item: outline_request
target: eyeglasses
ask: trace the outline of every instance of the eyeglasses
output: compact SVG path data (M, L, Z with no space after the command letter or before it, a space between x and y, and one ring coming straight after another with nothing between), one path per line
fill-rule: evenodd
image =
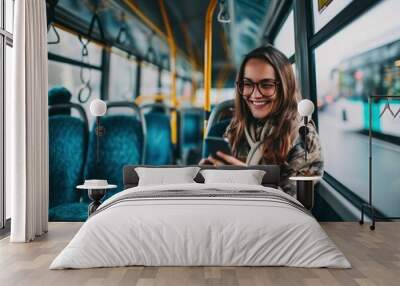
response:
M280 83L279 81L268 79L264 79L257 82L253 82L252 80L248 79L244 79L242 80L236 82L236 83L238 91L240 95L248 97L252 95L256 85L260 94L266 97L271 97L275 94L277 87Z

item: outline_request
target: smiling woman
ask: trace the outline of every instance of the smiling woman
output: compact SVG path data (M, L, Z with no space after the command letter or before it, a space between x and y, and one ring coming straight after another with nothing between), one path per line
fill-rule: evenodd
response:
M289 177L301 175L321 175L323 170L323 162L319 138L313 122L307 137L309 158L306 163L303 158L305 150L298 131L302 123L297 112L297 102L301 98L297 90L295 78L291 64L284 54L272 46L268 46L255 49L246 56L241 65L237 76L235 106L235 114L224 135L232 147L232 156L217 151L218 158L208 157L200 163L219 165L226 163L234 165L246 165L277 164L281 165L281 188L291 195L295 194L295 184L289 181Z
M275 79L275 72L272 66L266 64L264 60L256 58L252 58L247 63L245 67L244 77L237 82L237 89L239 94L242 95L248 106L254 118L262 119L268 116L274 108L274 105L278 102L275 100L276 96L276 91L277 85L281 83ZM255 79L258 81L253 81Z

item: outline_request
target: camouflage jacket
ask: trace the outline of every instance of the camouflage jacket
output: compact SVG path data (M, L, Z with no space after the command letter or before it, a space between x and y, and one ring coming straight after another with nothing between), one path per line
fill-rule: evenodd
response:
M323 172L323 157L319 137L314 123L311 119L310 124L308 124L309 132L307 136L307 162L305 162L305 152L304 145L300 136L298 130L301 125L301 121L298 121L298 125L295 129L293 133L294 134L292 146L285 161L281 166L280 187L283 191L293 196L296 196L296 182L289 180L289 177L294 176L311 175L320 176ZM251 148L244 137L238 148L238 154L237 158L242 161L245 162L250 149ZM229 136L230 124L224 134L225 139ZM259 164L272 164L268 162L263 158ZM257 128L257 132L260 128Z

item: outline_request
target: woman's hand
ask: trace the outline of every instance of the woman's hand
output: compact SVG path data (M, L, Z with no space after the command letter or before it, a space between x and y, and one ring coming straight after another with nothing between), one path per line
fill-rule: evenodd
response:
M210 156L206 158L202 158L198 164L201 165L213 165L213 164L210 160L211 156Z
M230 164L228 165L246 166L246 164L234 157L226 154L220 151L218 151L216 155L220 158L215 158L210 155L209 157L205 158L202 159L199 163L199 165L211 165L218 166L225 165Z
M225 163L219 160L214 158L210 155L209 157L201 159L201 162L200 160L199 165L209 165L218 166L225 165Z
M224 153L220 151L217 151L217 154L215 154L225 162L231 165L242 166L246 166L246 164L238 159L230 155ZM224 163L220 161L213 158L215 160L222 163L223 166L224 164Z

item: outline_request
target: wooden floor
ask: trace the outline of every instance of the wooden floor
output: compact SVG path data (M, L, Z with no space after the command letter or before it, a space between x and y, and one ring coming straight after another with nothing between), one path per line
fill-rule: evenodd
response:
M391 222L377 223L377 229L373 232L369 230L368 225L360 226L356 223L321 223L324 229L352 263L353 268L348 270L334 269L312 269L281 267L132 267L77 270L48 270L49 264L79 229L81 223L50 223L48 234L31 243L23 244L10 244L8 237L0 241L0 286L35 285L138 285L142 286L163 285L171 286L186 285L257 285L344 285L400 285L400 223Z

